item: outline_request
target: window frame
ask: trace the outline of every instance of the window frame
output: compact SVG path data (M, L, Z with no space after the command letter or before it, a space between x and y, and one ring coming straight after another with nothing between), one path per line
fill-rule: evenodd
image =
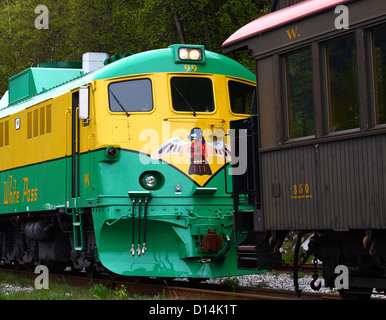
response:
M326 135L333 135L349 133L354 132L359 132L361 127L361 117L362 119L360 100L360 80L358 58L358 41L357 36L355 30L350 32L326 39L320 42L322 46L323 50L323 69L322 69L324 81L324 86L325 104L324 108L325 118L325 125ZM334 131L332 129L332 113L331 90L331 84L330 80L331 70L329 60L329 55L327 47L327 44L340 39L349 38L347 37L352 37L354 41L354 50L356 51L356 55L352 57L356 67L356 77L355 81L356 91L356 97L358 112L358 126L350 128Z
M375 129L379 129L386 128L386 123L379 123L379 97L378 90L377 71L376 50L375 51L376 42L374 30L382 28L386 28L386 23L384 22L370 27L365 30L366 52L368 55L367 68L369 73L368 78L369 78L370 94L370 99L369 97L371 108L369 111L369 116L370 122L369 127Z
M253 114L252 111L249 115L249 113L238 113L233 111L232 108L230 95L230 91L229 84L231 81L243 84L248 85L255 87L255 97L256 111L255 109L256 113L258 109L258 91L256 83L251 81L247 81L243 79L235 78L231 77L227 77L226 84L227 92L227 96L229 103L228 102L229 108L229 110L232 115L239 116L248 116Z
M202 78L209 79L211 82L212 86L213 100L213 104L214 108L213 111L195 111L196 114L205 115L212 115L216 113L217 111L216 95L215 84L215 80L213 76L201 74L191 75L170 73L172 74L168 74L167 79L167 83L169 90L168 89L169 95L169 100L170 112L176 114L192 115L194 111L187 110L189 111L179 111L174 109L173 102L172 87L171 82L172 78Z
M313 139L316 137L317 127L316 108L315 97L314 64L314 56L313 52L312 43L284 52L280 54L281 83L282 83L281 89L282 93L283 115L283 128L284 142L288 142L288 143L297 141ZM311 79L312 91L311 95L314 115L313 121L314 129L314 133L312 134L296 137L295 138L291 137L291 121L290 98L290 94L289 67L288 58L291 54L295 54L305 50L308 49L310 54L311 60Z
M107 92L108 112L113 115L132 114L150 114L154 112L156 108L155 101L155 95L153 79L151 77L147 76L143 77L142 75L142 77L128 78L124 78L117 79L114 81L109 82L107 85ZM125 111L121 110L117 111L111 110L110 105L110 85L126 82L132 81L136 81L137 80L149 80L150 82L151 93L152 109L147 111Z

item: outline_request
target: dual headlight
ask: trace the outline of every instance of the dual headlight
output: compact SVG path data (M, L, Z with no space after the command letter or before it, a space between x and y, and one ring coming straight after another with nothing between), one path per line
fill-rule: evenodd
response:
M203 58L202 50L198 48L190 48L180 47L178 51L178 55L179 59L184 60L201 61Z

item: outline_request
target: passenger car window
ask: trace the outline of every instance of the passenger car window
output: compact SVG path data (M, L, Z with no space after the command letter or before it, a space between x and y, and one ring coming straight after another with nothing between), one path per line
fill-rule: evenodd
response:
M375 109L376 124L386 124L386 24L373 30L373 54L374 72L375 94L375 103L376 111Z
M212 82L209 78L187 77L172 77L171 80L171 88L173 109L176 111L194 112L210 112L214 111L214 102L213 87Z
M153 100L151 80L149 79L137 79L135 80L131 80L111 83L108 88L109 96L109 106L111 111L116 112L145 112L153 110Z
M240 113L247 114L256 113L256 87L254 86L243 83L236 81L229 81L228 83L230 100L231 108L232 112L236 113Z
M287 97L287 114L288 138L290 139L308 136L315 134L315 125L313 92L312 71L312 64L311 49L309 48L294 52L286 56L286 74L285 74L287 85L286 84Z
M329 108L329 126L330 132L335 132L359 127L358 83L357 77L356 50L354 34L348 36L330 41L325 44L326 48L327 79Z

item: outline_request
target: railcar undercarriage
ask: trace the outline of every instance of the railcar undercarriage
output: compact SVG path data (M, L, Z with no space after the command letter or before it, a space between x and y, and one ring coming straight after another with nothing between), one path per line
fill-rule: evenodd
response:
M60 270L70 267L74 270L85 270L89 272L96 270L106 270L95 260L95 251L96 245L94 232L90 214L84 214L85 218L84 228L85 250L80 252L72 249L74 240L72 221L72 217L58 212L47 214L36 214L32 215L27 213L23 214L2 216L0 223L0 259L3 265L12 265L16 268L22 267L31 269L38 265L46 265L51 271Z
M348 232L338 232L328 231L315 233L311 238L309 244L310 253L317 259L323 262L323 277L325 281L325 286L332 288L339 286L336 280L340 273L336 271L337 266L342 266L347 267L349 278L347 289L343 288L338 291L344 299L369 299L374 288L378 292L385 292L386 288L386 236L384 232L376 230L356 230Z
M312 233L305 231L299 231L296 236L297 242L294 249L294 287L300 297L301 291L298 284L298 272L303 264L313 256L314 266L313 280L310 284L311 288L316 291L320 289L322 284L318 280L318 272L322 269L322 275L324 279L324 286L332 289L337 288L342 299L355 300L369 300L373 291L382 294L386 294L386 234L379 230L368 230L340 231L325 230ZM253 268L264 269L280 269L282 266L277 259L281 258L280 248L287 233L283 231L269 232L254 232L250 230L247 239L239 245L237 251L239 255L238 264L239 269L249 269ZM347 269L347 279L343 279L346 275L341 268ZM303 246L306 241L307 245Z

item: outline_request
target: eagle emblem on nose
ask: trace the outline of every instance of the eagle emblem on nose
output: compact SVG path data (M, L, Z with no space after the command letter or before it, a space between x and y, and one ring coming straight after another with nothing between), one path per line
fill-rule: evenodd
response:
M207 142L204 137L203 132L201 128L196 127L192 129L187 137L188 141L185 140L180 137L172 137L157 148L151 153L151 159L162 159L169 155L176 154L183 155L190 158L190 165L188 173L190 175L212 175L209 158L216 157L231 161L231 148L221 140L215 139L211 142Z
M188 138L191 142L190 152L191 154L191 164L189 170L189 175L195 174L200 175L211 175L212 172L208 163L206 159L207 159L206 146L206 142L203 136L202 130L199 128L193 128Z

